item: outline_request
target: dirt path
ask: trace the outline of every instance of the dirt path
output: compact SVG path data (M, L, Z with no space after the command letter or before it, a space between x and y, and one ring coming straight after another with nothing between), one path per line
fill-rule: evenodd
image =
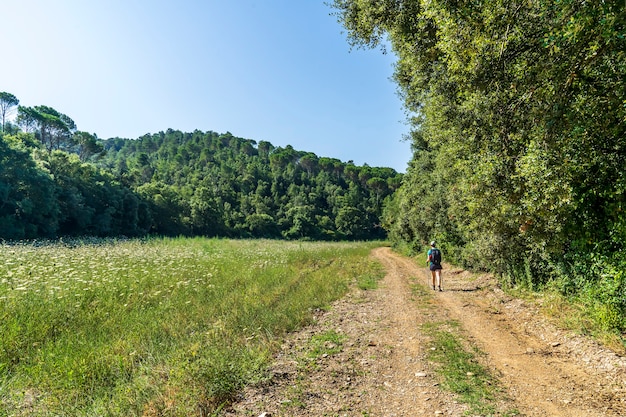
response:
M387 274L376 291L354 290L349 296L335 303L328 312L319 312L316 323L295 334L285 343L272 368L272 379L267 384L248 388L237 403L221 414L227 416L461 416L468 410L453 395L441 389L430 363L425 359L428 337L421 332L423 322L458 320L467 339L484 353L483 363L500 382L505 391L499 410L515 410L524 416L626 416L626 360L589 340L555 328L532 307L501 292L494 282L485 277L476 280L463 271L444 270L444 292L428 291L429 271L412 260L398 255L387 248L378 248L372 253L386 268ZM321 350L312 351L312 340L324 340ZM342 335L342 342L331 341L331 335ZM417 283L422 290L412 290ZM433 292L425 297L424 291Z

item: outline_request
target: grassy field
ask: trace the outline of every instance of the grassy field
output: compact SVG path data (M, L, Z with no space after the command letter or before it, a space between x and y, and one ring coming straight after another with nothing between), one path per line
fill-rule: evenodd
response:
M344 295L350 283L367 286L375 271L380 271L367 256L376 243L327 243L256 240L181 239L0 245L0 386L0 416L181 416L214 414L244 385L265 378L268 361L284 334L307 323L314 309L327 307L332 301Z

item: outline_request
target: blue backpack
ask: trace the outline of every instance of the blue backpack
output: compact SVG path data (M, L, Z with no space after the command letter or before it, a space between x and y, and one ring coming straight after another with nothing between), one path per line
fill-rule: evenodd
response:
M441 264L441 252L440 250L436 248L432 248L431 251L431 260L434 264L439 265Z

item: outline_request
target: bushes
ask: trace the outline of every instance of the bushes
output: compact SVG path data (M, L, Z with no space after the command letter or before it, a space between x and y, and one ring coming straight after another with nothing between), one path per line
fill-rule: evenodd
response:
M566 262L562 263L558 277L549 286L570 299L583 305L590 319L602 330L621 334L626 331L626 257L620 252L611 254L596 253L585 256L580 254L571 256Z

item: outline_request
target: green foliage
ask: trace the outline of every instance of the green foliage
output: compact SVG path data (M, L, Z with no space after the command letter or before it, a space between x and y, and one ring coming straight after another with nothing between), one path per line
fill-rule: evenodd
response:
M555 281L551 282L549 288L557 290L584 308L587 319L594 323L595 327L606 332L614 332L622 336L626 330L626 258L621 252L605 255L602 250L597 250L595 254L588 256L576 254L570 254L567 260L561 264L561 268L555 271Z
M148 220L142 217L146 215L140 208L142 204L138 197L129 190L119 185L110 174L98 170L95 166L81 162L78 156L59 151L40 155L41 160L46 164L48 170L55 180L55 184L57 188L57 197L60 208L58 234L65 236L77 235L108 236L135 236L145 234L149 229Z
M34 131L38 139L48 151L63 149L68 149L74 144L73 139L73 135L76 130L76 126L73 120L67 116L48 106L42 106L28 107L18 106L18 124L23 127L26 131Z
M29 139L28 135L21 134L16 136L8 135L0 136L0 223L1 237L7 239L18 239L53 236L57 228L59 210L54 197L54 185L53 180L48 173L38 167L30 155L29 149L25 145Z
M565 280L567 288L583 291L588 286L568 283L580 279L597 288L606 273L613 284L625 264L611 254L625 250L626 231L624 167L626 163L626 18L623 3L599 1L519 2L486 1L482 3L409 0L383 0L379 1L335 0L336 16L348 31L348 38L353 46L373 47L388 44L398 57L394 76L412 118L413 158L402 185L387 207L384 220L392 239L416 251L430 240L437 238L448 258L463 266L496 272L511 283L538 288L574 268L583 274ZM622 285L602 283L612 289L608 298L598 293L592 296L602 307L599 314L617 330L620 310L612 299L624 296ZM577 263L593 254L605 259L598 274L593 263Z
M113 172L119 181L138 193L149 203L154 221L152 232L170 235L174 234L332 240L343 239L376 239L385 237L385 231L380 226L384 199L391 195L399 185L401 175L389 168L360 167L329 158L319 158L314 153L298 151L289 146L283 148L236 137L229 133L201 132L185 133L171 130L153 135L146 135L136 140L112 139L103 142L107 155L97 163L102 167Z

